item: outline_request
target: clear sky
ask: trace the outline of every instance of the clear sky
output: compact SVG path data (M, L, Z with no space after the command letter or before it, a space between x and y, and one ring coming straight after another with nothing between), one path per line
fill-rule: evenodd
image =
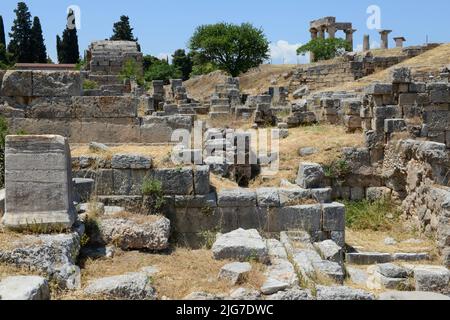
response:
M185 47L196 26L223 21L236 23L250 22L258 27L262 27L271 43L273 63L296 63L295 47L310 40L309 21L326 16L336 16L339 22L352 22L358 30L355 34L355 46L361 46L364 34L370 34L374 47L380 42L380 37L376 30L368 28L367 21L371 14L367 14L367 9L374 4L380 8L381 28L392 30L390 45L394 44L392 36L404 36L408 40L407 45L425 44L428 35L429 42L450 42L450 0L347 0L343 1L329 0L314 1L294 0L170 0L163 1L149 0L119 0L27 0L32 15L40 17L49 54L55 61L56 53L56 34L61 34L65 26L67 8L71 5L79 6L81 13L81 28L79 32L80 51L83 52L91 41L105 39L111 36L113 23L123 14L129 16L136 36L141 44L144 53L159 56L170 54L177 49ZM0 0L0 14L4 18L6 33L10 30L14 17L13 11L17 4L18 0Z

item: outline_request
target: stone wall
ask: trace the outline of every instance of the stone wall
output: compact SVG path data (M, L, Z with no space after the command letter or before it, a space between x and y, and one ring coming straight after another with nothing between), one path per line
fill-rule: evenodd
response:
M75 178L91 178L96 182L93 191L98 200L108 205L122 206L131 211L139 210L142 203L141 187L145 178L153 179L161 182L166 202L163 212L171 221L175 235L180 242L194 247L205 241L205 237L209 234L213 235L217 232L228 232L240 228L250 229L254 228L270 233L277 233L288 230L304 230L310 233L314 239L321 240L332 239L343 246L345 237L345 207L337 203L331 203L331 189L275 188L264 188L255 190L243 189L224 190L216 192L210 185L210 166L195 166L175 168L153 168L151 159L143 156L116 154L109 160L100 160L94 157L81 156L71 159ZM312 203L304 206L300 203Z
M138 117L138 107L142 103L142 99L130 95L126 96L82 96L80 72L64 71L28 71L12 70L6 72L3 78L0 94L0 114L9 120L10 132L25 132L29 134L58 134L69 138L71 143L88 143L92 141L107 143L163 143L170 142L173 129L185 129L190 130L193 124L193 115L178 115L159 117L148 116L143 118Z

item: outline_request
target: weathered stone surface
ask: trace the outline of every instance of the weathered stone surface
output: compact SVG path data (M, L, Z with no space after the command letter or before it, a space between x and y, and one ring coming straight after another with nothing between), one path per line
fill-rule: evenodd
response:
M440 292L446 293L450 292L450 272L447 268L443 267L435 266L419 266L414 269L414 277L416 289L417 291L421 291Z
M266 300L279 301L306 301L313 300L313 298L311 294L308 290L304 290L299 288L292 288L294 289L290 289L276 293L277 294L270 295L266 297Z
M253 267L247 262L245 263L234 263L228 264L221 268L218 278L229 282L233 285L240 284L246 281L247 277Z
M167 195L190 195L194 193L194 183L193 172L192 168L189 168L181 168L157 169L153 171L151 175L153 179L161 182L163 191Z
M213 294L205 292L194 292L190 294L183 298L183 300L196 301L218 301L225 300L226 298L226 296L222 294Z
M271 260L276 259L282 259L287 260L288 256L286 250L281 242L275 239L268 239L267 242L268 252L271 259Z
M32 95L36 97L50 97L79 96L81 95L82 87L80 72L76 71L32 71Z
M392 94L392 84L383 84L375 83L377 84L372 84L365 89L365 93L369 94L380 95L388 95Z
M112 169L150 169L152 166L152 158L136 154L117 154L112 157L111 164Z
M214 258L218 260L229 259L234 259L240 261L247 261L251 259L255 259L261 262L268 262L268 250L265 242L259 234L257 230L247 230L239 229L227 234L219 235L212 248Z
M429 253L397 253L393 254L393 259L396 261L410 261L408 262L418 261L431 260L431 257Z
M303 86L301 87L295 91L294 90L293 97L295 99L300 99L309 94L309 90L308 86Z
M3 77L2 85L1 90L1 96L16 97L28 97L32 96L32 71L28 71L8 70Z
M351 282L358 285L366 286L367 281L369 276L367 272L364 270L349 266L346 267L347 274Z
M209 166L196 166L194 169L194 186L195 194L198 195L204 195L209 194L210 190L211 192L210 185L210 170Z
M393 278L407 278L408 274L406 269L400 266L390 263L387 263L383 264L379 264L373 267L373 270L377 272L386 277Z
M35 276L15 276L2 279L0 282L0 300L49 300L50 298L49 286L47 280L41 277Z
M396 84L407 83L411 83L412 81L411 69L406 67L401 67L403 68L394 68L391 72L391 76L392 82Z
M274 188L260 188L256 190L257 198L257 203L259 207L268 208L275 207L279 207L280 205L280 199L278 191L278 189Z
M268 268L266 272L267 279L262 288L262 292L266 295L270 295L287 288L291 288L298 285L298 278L294 268L292 264L286 259L272 259L271 264Z
M395 291L385 292L380 294L379 299L380 300L415 301L429 301L446 300L444 301L450 300L450 297L441 294L430 292L425 292L417 291L413 292Z
M128 219L116 218L112 217L106 217L99 220L99 233L91 236L91 240L95 243L102 244L113 244L124 250L137 250L141 249L158 251L167 249L169 245L170 225L170 221L162 216L156 219L152 217L147 218L143 216L136 219Z
M98 296L104 296L115 299L138 300L156 300L156 292L151 283L151 278L146 273L140 272L142 273L130 273L123 275L104 278L90 281L84 291L87 295Z
M76 214L72 199L72 181L70 157L70 151L67 139L61 136L47 135L45 136L7 136L6 141L5 166L6 203L5 214L3 218L3 224L10 228L19 229L25 229L34 225L59 228L63 227L70 228L74 222Z
M80 248L80 231L69 234L45 235L25 235L14 241L5 249L0 249L0 263L9 264L45 273L62 288L67 289L76 289L80 287L80 269L76 266L76 262Z
M91 198L92 193L94 190L95 181L93 179L83 178L74 178L73 181L73 201L80 203L89 201Z
M250 301L261 300L261 295L260 291L243 288L239 288L230 292L229 299L233 300L242 301Z
M327 301L340 300L342 301L347 300L351 301L362 300L375 300L374 295L365 291L357 289L353 289L348 287L342 286L335 287L317 286L317 300L329 300Z
M228 190L223 190L218 193L218 203L219 207L252 207L256 206L257 201L257 197L256 192L243 189L230 189Z
M316 232L321 230L321 223L322 211L320 205L299 205L297 206L283 207L276 210L276 212L273 216L271 222L271 226L277 230L304 230L311 233Z
M343 284L345 277L344 271L342 266L339 264L335 262L324 260L320 260L322 261L313 262L313 267L315 270L316 274L322 277L324 277L334 281L339 284Z
M85 118L133 118L137 117L137 108L139 104L139 100L136 98L132 98L128 96L97 96L93 97L83 96L74 96L72 99L73 107L75 111L75 117L82 119Z
M363 265L370 265L380 263L387 263L392 261L392 255L387 253L367 252L358 252L356 253L347 253L346 256L346 262L350 264Z
M313 155L321 151L313 147L305 147L307 148L302 148L299 150L299 154L301 157L305 157Z
M324 182L325 174L321 165L314 163L301 163L299 168L298 175L296 182L299 186L307 189L316 188L320 188L324 187Z
M323 213L322 222L324 231L345 231L345 217L346 213L344 205L339 203L332 203L328 204L322 204Z
M407 289L408 283L406 279L408 275L406 269L400 267L390 263L376 265L368 268L369 277L366 284L369 289L377 290L388 289L401 290Z
M331 240L327 240L322 242L316 243L314 245L316 249L322 257L326 260L327 260L338 263L342 263L343 261L343 255L342 248L335 243L335 242Z

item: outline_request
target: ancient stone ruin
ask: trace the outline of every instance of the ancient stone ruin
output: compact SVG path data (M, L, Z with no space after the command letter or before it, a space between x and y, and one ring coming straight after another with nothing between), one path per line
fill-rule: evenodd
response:
M222 77L204 99L194 98L188 82L177 79L152 82L147 90L134 79L121 79L120 73L129 62L142 72L142 56L135 42L101 41L92 43L87 52L87 67L81 71L47 70L25 66L0 73L0 115L5 118L9 131L5 148L5 188L0 194L2 225L0 229L0 266L22 270L0 280L0 299L62 299L74 294L83 299L118 299L141 300L175 299L202 300L344 300L449 299L450 289L450 69L441 67L428 71L405 64L445 45L427 45L387 51L389 30L382 30L383 56L371 51L368 37L364 37L364 53L350 52L331 61L295 67L282 83L247 89L249 79ZM353 24L337 22L332 16L311 22L311 37L335 37L342 30L353 46ZM354 228L353 222L368 212L393 228L381 231L373 226ZM171 278L187 276L186 266L190 264L197 291L179 287ZM84 89L87 80L98 84L95 89ZM403 47L404 37L398 37L397 48ZM397 227L407 235L395 233ZM353 86L338 87L345 82Z

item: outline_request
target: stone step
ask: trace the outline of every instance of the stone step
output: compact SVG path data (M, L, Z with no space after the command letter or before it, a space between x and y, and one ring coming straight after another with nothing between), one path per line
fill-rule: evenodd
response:
M211 108L211 112L223 112L230 113L231 109L230 106L226 105L218 105L216 106L212 106Z
M227 112L210 112L209 114L209 118L212 119L225 119L229 118L230 114Z

